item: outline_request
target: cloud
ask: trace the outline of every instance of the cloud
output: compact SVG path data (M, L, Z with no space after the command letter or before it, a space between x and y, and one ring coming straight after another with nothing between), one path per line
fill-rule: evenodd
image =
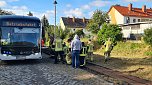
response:
M140 2L138 1L143 2L152 2L152 0L124 0L122 1L129 2Z
M94 1L89 4L89 5L97 7L103 7L111 3L110 1L104 1L98 0L94 0Z
M123 0L126 2L138 2L140 0Z
M67 4L66 7L71 7L71 4Z
M46 10L46 11L40 14L38 11L37 14L33 14L36 16L40 18L43 18L41 17L45 15L47 19L50 19L50 17L54 16L54 10Z
M0 0L0 7L3 7L7 5L8 4L4 1Z
M12 9L19 10L26 10L29 9L25 6L12 6Z
M3 10L12 11L14 14L19 15L25 15L29 13L27 12L29 12L27 7L25 6L10 6L10 7Z
M85 5L81 7L83 8L81 9L83 9L87 10L91 8L89 5Z
M79 8L77 8L73 9L64 11L64 13L65 15L70 17L74 16L77 17L83 17L85 15L81 12L83 11Z
M20 0L18 0L6 0L9 2L16 2Z
M41 19L43 15L44 17L44 15L48 18L46 19L50 19L50 17L54 15L54 10L47 10L43 12L33 11L29 10L28 7L24 6L14 6L10 7L6 9L3 10L11 11L15 14L17 15L21 15L28 16L26 15L30 12L29 11L34 14L32 15L35 16Z

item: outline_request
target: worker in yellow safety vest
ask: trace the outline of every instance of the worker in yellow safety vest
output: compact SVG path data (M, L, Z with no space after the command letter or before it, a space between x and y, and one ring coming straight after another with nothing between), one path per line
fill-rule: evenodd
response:
M63 64L64 63L63 56L64 52L63 51L63 44L62 46L63 42L61 38L60 40L59 36L57 39L55 39L54 43L55 47L54 51L55 49L55 62L53 63L57 64L59 60L60 58Z
M104 43L105 47L105 53L104 51L105 58L105 62L110 59L110 54L112 50L113 46L111 39L112 38L108 38L108 40Z
M72 38L70 38L67 40L68 44L67 42L68 52L65 59L66 59L66 63L68 64L72 64L72 60L71 49L71 44Z
M88 59L91 61L93 61L93 50L94 46L91 40L92 39L89 39L87 47L88 49Z

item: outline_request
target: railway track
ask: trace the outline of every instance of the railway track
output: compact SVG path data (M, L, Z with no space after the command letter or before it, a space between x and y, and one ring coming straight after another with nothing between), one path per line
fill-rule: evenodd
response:
M102 77L107 81L114 83L116 85L152 85L152 81L144 80L146 79L141 79L141 78L129 75L126 75L118 71L115 71L111 69L104 67L103 67L99 65L93 64L95 63L88 62L87 63L84 67L83 69L95 74L99 74L104 76ZM49 54L49 50L47 49L43 49L43 52L47 54Z
M103 78L107 81L114 83L116 85L152 85L152 81L150 81L133 76L127 75L126 75L118 71L115 71L111 69L104 67L103 67L99 65L94 64L90 62L87 62L87 65L82 69L89 70L87 71L92 72L98 74L104 75Z

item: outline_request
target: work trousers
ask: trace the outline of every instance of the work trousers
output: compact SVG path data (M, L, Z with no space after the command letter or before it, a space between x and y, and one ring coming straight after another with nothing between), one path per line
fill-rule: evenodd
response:
M64 52L62 51L56 51L55 54L55 62L53 63L57 63L59 60L59 55L61 59L60 59L62 62L63 64L64 62L63 56Z
M105 55L105 60L106 60L110 59L110 55L111 51L107 51L103 54Z

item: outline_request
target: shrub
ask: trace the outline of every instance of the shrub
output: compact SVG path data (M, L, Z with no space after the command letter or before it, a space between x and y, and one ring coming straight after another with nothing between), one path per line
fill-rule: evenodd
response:
M76 34L79 36L84 36L85 35L83 31L84 30L76 30L75 33Z
M122 39L121 27L120 29L118 25L108 24L104 23L102 27L98 33L97 35L98 37L98 41L100 44L104 44L102 43L104 42L110 37L111 38L113 42L119 41L123 40Z
M152 46L152 28L144 30L144 40L146 44L147 42L147 44Z

